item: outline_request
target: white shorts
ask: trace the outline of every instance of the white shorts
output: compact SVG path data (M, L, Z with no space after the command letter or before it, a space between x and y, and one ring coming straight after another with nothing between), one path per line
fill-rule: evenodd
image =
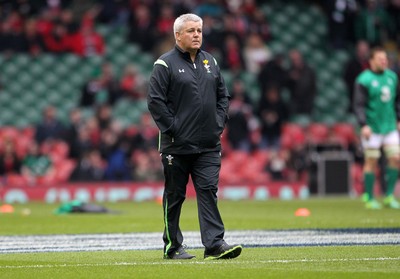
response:
M400 139L398 131L394 131L384 135L380 134L374 134L374 133L370 136L368 140L362 137L361 138L361 143L364 150L367 149L379 149L383 146L392 145L397 145L397 147L400 143Z

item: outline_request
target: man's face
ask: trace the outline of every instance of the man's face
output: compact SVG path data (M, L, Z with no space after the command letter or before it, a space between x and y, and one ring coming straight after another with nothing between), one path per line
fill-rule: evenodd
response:
M388 60L386 52L380 51L378 52L376 52L372 58L370 60L371 69L374 71L381 72L385 70L388 66Z
M184 25L181 31L176 33L177 44L184 50L190 52L194 52L198 50L201 46L202 44L202 27L201 22L197 22L189 21L184 24Z

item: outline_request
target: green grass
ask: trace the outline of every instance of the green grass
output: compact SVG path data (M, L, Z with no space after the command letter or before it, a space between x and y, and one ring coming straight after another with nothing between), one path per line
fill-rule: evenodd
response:
M400 245L386 245L384 246L340 246L316 247L244 248L242 256L234 260L207 262L202 259L203 249L188 250L197 256L196 260L184 261L170 261L162 260L162 250L139 251L63 252L0 254L0 278L193 278L386 278L400 278ZM334 198L313 198L305 200L282 201L278 200L262 201L220 201L219 204L228 235L230 230L269 229L336 228L400 228L400 211L385 209L377 211L365 210L361 201L343 197ZM0 235L100 233L159 232L163 229L162 218L162 207L155 202L145 202L141 203L125 202L104 204L110 209L121 211L118 215L87 214L53 215L57 205L51 204L34 203L15 205L15 212L11 214L0 214ZM184 205L181 218L181 227L183 231L199 231L196 201L187 200ZM296 217L293 212L300 207L307 207L311 212L310 217ZM28 207L32 213L28 215L23 214Z
M359 247L319 247L275 248L252 248L244 249L242 257L232 260L207 262L201 259L201 250L191 250L198 256L198 260L178 261L168 261L160 259L161 251L130 251L108 252L53 253L0 255L0 278L158 278L303 278L307 279L318 278L387 278L399 278L400 273L399 260L399 248L390 246L363 246Z

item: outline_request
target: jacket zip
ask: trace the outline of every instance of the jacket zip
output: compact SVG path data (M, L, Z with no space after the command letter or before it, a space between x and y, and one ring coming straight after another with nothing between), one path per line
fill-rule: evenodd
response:
M200 74L197 70L196 64L196 60L198 60L198 56L196 56L195 61L193 63L194 68L196 71L195 70L196 77L196 81L198 84L199 78L199 74ZM201 145L200 141L201 137L201 129L200 131L200 135L198 145L198 151L196 152L200 153L202 148ZM201 104L202 102L202 97L199 91L199 96ZM201 113L200 114L201 116Z

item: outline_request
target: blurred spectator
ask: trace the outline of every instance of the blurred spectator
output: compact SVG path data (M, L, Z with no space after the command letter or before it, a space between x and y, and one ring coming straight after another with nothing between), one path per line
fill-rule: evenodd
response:
M78 162L70 177L69 181L103 181L105 168L106 164L102 159L98 150L92 149L84 152L82 158Z
M248 26L248 30L250 33L254 33L259 35L264 42L264 43L268 42L271 38L271 34L269 25L266 19L266 17L262 10L258 8L256 8L250 12L248 12L248 21L249 19ZM247 2L253 2L251 1L244 1Z
M215 56L220 57L221 55L221 47L219 46L221 38L221 26L220 22L216 19L208 15L207 15L203 17L203 28L202 32L203 34L203 43L202 48L207 51L214 54Z
M112 153L116 148L119 142L119 138L117 133L114 132L111 128L107 128L101 132L101 140L99 144L98 148L103 159L107 161L110 156Z
M34 19L30 19L26 21L24 30L24 34L21 47L23 51L30 54L31 55L35 56L40 54L46 50L45 43L43 38L38 31L37 26L37 21Z
M233 87L231 92L232 98L230 103L229 112L229 120L227 124L227 138L233 150L240 150L249 152L252 148L251 136L251 122L254 117L251 106L250 101L244 88L243 84L241 80L237 79L233 81Z
M123 72L121 79L120 77L119 86L121 91L121 95L125 97L131 98L134 100L145 98L141 91L140 88L143 84L144 83L144 79L138 72L137 68L132 64L127 64L124 69Z
M222 55L223 55L222 62L222 68L225 69L230 70L234 73L236 74L243 70L244 68L244 61L241 50L240 44L236 36L232 35L228 35L224 40L223 44L223 48Z
M105 170L105 179L111 181L127 181L131 179L131 168L129 164L129 154L130 149L129 144L126 140L119 140L109 155L107 159L107 166Z
M131 139L132 145L132 149L135 150L141 149L139 150L147 151L158 148L158 143L159 131L152 118L149 112L146 112L141 115L140 122L137 128L137 132Z
M305 177L310 165L309 151L305 142L299 141L295 141L293 147L289 150L288 167L291 171L289 173L289 179L292 181L303 181L307 178Z
M279 92L287 85L288 79L288 74L286 70L283 65L284 61L284 55L279 53L275 54L271 60L262 65L261 69L257 77L260 85L260 91L265 92L269 87L274 86L278 87Z
M156 149L151 152L146 152L141 150L137 150L132 153L131 160L133 166L134 166L133 170L133 174L132 176L134 181L145 181L147 182L162 181L163 177L162 167L159 161L159 154ZM153 154L157 153L157 155ZM154 159L158 159L158 161ZM157 161L158 163L154 162Z
M71 37L68 33L67 29L66 28L62 23L59 22L54 24L54 26L51 31L44 36L44 41L46 48L48 51L56 53L61 54L68 52L71 50Z
M75 140L73 142L70 147L70 149L73 155L72 155L74 159L81 159L84 154L91 150L95 147L91 140L90 133L90 132L86 127L86 122L83 126L79 126L77 132L77 136Z
M289 55L290 61L290 66L288 71L289 75L288 87L290 91L290 95L291 115L300 114L311 115L314 105L314 101L316 94L316 76L314 71L304 60L302 54L297 50L295 49L290 51Z
M357 16L355 24L355 34L357 40L364 40L368 42L370 46L382 45L382 44L394 30L394 25L389 15L383 7L379 5L378 0L366 0L366 4L364 8L363 6Z
M171 36L171 30L173 30L173 26L175 19L174 11L172 5L170 4L162 4L160 14L156 22L156 35L158 39L158 40L162 40L164 38L168 36Z
M325 12L328 19L329 36L330 44L335 48L346 48L348 44L354 42L354 35L353 28L354 30L355 19L359 6L356 0L325 0L324 3Z
M92 107L97 105L104 104L114 105L117 100L121 97L121 92L118 81L113 72L112 64L108 63L103 63L100 69L95 69L92 74L91 78L84 84L81 90L80 107Z
M72 10L70 9L64 9L60 12L59 21L65 28L68 34L74 34L78 32L80 28L80 24L78 23L76 17L75 19L74 14Z
M47 9L41 9L38 15L37 20L37 28L39 33L44 37L45 37L52 32L55 24L55 22L57 22L55 14L51 11Z
M0 153L0 176L6 176L9 174L15 174L20 173L21 163L21 161L16 152L15 147L13 142L9 140L5 141L4 146L2 149Z
M79 108L75 108L70 111L68 124L66 125L64 138L70 148L69 151L69 157L75 159L79 158L80 152L81 151L76 148L76 143L78 142L79 134L79 130L84 126L84 122L82 118L82 114L80 109Z
M101 104L103 105L99 105L96 109L96 115L97 121L101 132L102 131L108 129L111 125L113 120L112 113L112 107L106 104Z
M211 16L215 18L220 18L225 14L225 10L221 0L204 0L206 1L201 1L194 11L194 13L201 17L208 16L206 15Z
M72 52L83 57L96 56L102 56L105 52L105 43L103 37L99 33L95 31L94 20L98 12L97 8L92 8L86 12L82 21L79 32L75 34L71 40L71 48Z
M249 105L251 107L255 106L254 105L250 97L249 98L249 94L246 90L244 82L240 79L239 78L235 78L232 82L232 85L230 91L233 100L236 99L241 99L243 100L245 104Z
M26 51L24 47L24 42L25 40L23 30L24 23L22 17L18 13L14 11L7 17L3 23L2 33L4 34L3 42L6 43L4 47L6 52L11 53L18 53Z
M355 53L351 59L346 63L344 70L344 78L347 88L349 99L349 103L348 112L352 112L353 102L353 95L354 83L356 78L361 72L369 67L369 44L365 41L359 41L356 46Z
M13 50L12 43L13 37L13 33L11 32L10 25L8 22L1 22L0 20L0 51L2 54L9 55L11 54Z
M152 52L154 48L156 39L154 32L154 28L155 24L149 9L146 5L142 4L133 9L132 12L129 27L129 32L128 37L130 42L136 43L140 46L142 51Z
M99 147L101 140L101 130L99 122L97 117L93 116L95 117L90 117L86 120L85 125L83 128L84 129L88 132L89 140L92 147Z
M129 14L129 0L100 0L96 2L98 2L100 6L100 11L97 17L97 21L103 24L108 24L112 26L122 26L126 25L128 20Z
M247 36L246 43L243 49L243 54L246 66L247 71L257 75L260 71L261 67L269 60L271 59L271 52L265 44L262 39L258 34L252 33Z
M51 159L47 154L41 152L39 145L33 142L29 147L28 152L23 159L21 168L21 172L24 178L25 178L29 185L44 184L50 183L50 182L54 181L55 173Z
M36 130L35 139L37 143L41 144L48 140L63 139L65 130L65 128L61 121L57 119L57 111L55 107L51 106L48 106L43 109L42 118L41 122L36 125Z
M272 87L267 88L262 97L260 101L259 106L257 110L257 116L259 117L261 124L261 141L259 144L259 149L278 149L280 146L280 140L282 127L284 123L288 118L288 110L285 103L280 99L278 88L274 86L270 86Z
M283 150L275 150L271 152L270 157L267 164L266 169L271 176L272 180L278 181L281 180L286 180L287 178L287 151Z
M118 99L122 96L120 88L118 79L115 75L114 70L112 63L108 62L106 62L101 65L100 82L101 87L105 92L106 96L103 97L107 100L100 100L101 103L106 103L112 106L115 104Z

